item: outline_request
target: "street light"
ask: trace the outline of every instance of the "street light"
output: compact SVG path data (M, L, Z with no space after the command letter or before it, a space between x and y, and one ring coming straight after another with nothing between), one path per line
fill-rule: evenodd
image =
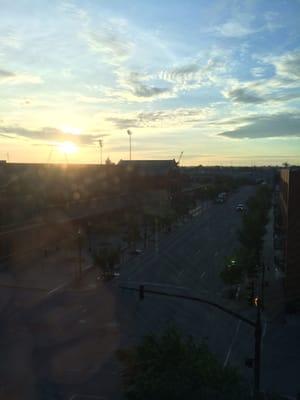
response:
M132 133L128 128L127 133L129 137L129 158L131 162L131 139Z
M101 138L98 142L99 142L100 150L100 163L102 166L102 155L103 141Z

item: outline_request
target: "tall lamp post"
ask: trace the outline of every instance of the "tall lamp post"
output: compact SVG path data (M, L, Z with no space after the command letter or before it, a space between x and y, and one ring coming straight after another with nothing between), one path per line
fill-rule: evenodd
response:
M129 137L129 159L131 162L131 152L132 154L131 147L131 139L132 133L128 128L127 133Z
M103 144L103 140L101 139L99 140L100 152L100 163L102 166L102 154Z

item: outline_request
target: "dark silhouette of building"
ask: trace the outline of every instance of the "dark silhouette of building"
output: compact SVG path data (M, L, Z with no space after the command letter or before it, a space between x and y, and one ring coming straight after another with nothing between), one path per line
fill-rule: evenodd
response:
M300 168L289 168L280 170L279 194L281 213L282 228L284 241L284 261L285 283L285 290L287 303L300 302Z

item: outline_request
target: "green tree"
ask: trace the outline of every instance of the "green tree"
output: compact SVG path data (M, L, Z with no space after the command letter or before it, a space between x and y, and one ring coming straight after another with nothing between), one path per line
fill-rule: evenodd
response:
M94 256L94 261L97 266L99 267L104 277L109 279L113 277L115 266L120 260L120 249L118 248L112 248L106 247L97 252L99 253Z
M215 399L248 399L247 394L243 393L243 383L237 370L230 367L223 367L210 351L205 343L197 343L192 337L184 339L175 328L169 328L160 336L149 335L145 337L141 344L133 348L118 351L118 357L123 366L123 380L126 398L132 400L150 400Z
M226 260L224 269L221 271L220 275L225 284L232 285L238 284L241 283L243 275L243 269L241 264L241 260L236 256L234 256L227 259Z

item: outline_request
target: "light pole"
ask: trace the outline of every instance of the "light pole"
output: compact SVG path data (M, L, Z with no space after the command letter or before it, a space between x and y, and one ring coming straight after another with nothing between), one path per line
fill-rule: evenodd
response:
M129 159L131 162L131 139L132 133L128 128L127 133L129 137Z
M99 140L100 152L100 165L102 165L102 155L103 141L102 139Z

